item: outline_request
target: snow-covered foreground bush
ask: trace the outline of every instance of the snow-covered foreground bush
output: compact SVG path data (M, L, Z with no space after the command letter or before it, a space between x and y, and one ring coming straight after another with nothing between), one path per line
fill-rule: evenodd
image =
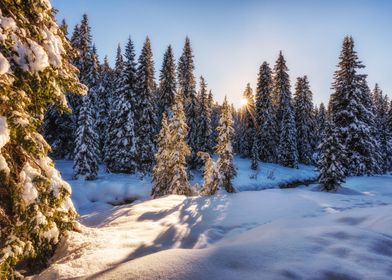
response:
M97 204L87 203L93 208L79 219L83 225L81 232L72 232L58 249L49 268L39 275L37 279L65 279L81 276L105 279L390 279L392 274L390 266L392 258L392 176L350 177L338 193L319 193L317 185L292 189L270 189L229 194L222 193L209 197L168 196L163 198L114 207L99 211L92 211ZM79 209L83 208L77 194L82 186L78 186L74 184L74 200ZM140 197L147 196L148 182L139 185ZM108 174L107 180L115 185L120 183L110 179ZM98 197L100 191L98 187L94 191ZM88 183L84 188L91 188Z

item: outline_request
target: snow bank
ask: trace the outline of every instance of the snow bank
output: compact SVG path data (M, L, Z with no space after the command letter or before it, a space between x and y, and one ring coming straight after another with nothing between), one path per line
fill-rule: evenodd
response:
M90 279L390 279L392 274L390 265L392 260L392 176L348 178L343 190L336 194L317 192L318 185L293 189L271 189L230 194L220 194L210 197L199 197L169 196L164 198L115 207L83 216L80 221L84 224L80 233L73 232L63 241L50 266L36 279L65 279L84 276Z

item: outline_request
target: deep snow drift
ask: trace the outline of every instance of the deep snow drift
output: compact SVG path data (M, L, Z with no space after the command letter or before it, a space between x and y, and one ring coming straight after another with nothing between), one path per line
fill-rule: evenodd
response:
M80 233L74 231L64 240L53 258L52 265L36 278L41 279L67 279L73 277L112 279L392 279L392 176L382 176L349 178L344 188L335 194L317 192L317 185L292 189L270 189L229 194L221 193L212 197L194 197L172 196L109 208L109 204L97 204L99 209L94 208L94 203L88 202L91 212L77 204L78 209L84 209L86 214L79 219L83 225ZM75 203L81 203L78 187L71 181L75 192L73 196ZM123 175L107 175L112 176L108 181L115 186L121 184L112 177ZM257 180L268 180L259 175ZM91 194L100 190L97 186ZM89 188L89 182L84 187Z

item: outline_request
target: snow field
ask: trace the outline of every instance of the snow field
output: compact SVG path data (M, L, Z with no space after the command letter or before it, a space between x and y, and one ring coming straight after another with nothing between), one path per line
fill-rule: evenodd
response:
M71 232L58 249L49 268L36 278L41 279L67 279L73 277L85 277L89 279L391 279L392 271L392 175L366 177L351 177L338 193L319 192L317 184L291 189L270 189L229 194L221 192L211 197L188 197L172 195L158 199L113 207L103 201L99 203L86 202L90 209L83 206L79 187L74 187L73 199L78 208L84 210L86 214L81 216L81 232ZM114 188L107 198L132 190L128 187ZM122 186L127 185L119 179L115 181L113 176L123 176L110 174L105 180ZM148 189L149 183L145 181L139 185L141 189ZM140 191L139 198L146 198L149 193ZM99 185L93 188L98 197ZM263 181L263 176L258 176L258 180Z

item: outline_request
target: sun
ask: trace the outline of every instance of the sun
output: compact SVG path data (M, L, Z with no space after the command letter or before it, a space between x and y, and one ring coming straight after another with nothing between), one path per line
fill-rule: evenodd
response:
M249 101L245 98L242 98L240 101L241 107L243 107L247 106L248 102Z

